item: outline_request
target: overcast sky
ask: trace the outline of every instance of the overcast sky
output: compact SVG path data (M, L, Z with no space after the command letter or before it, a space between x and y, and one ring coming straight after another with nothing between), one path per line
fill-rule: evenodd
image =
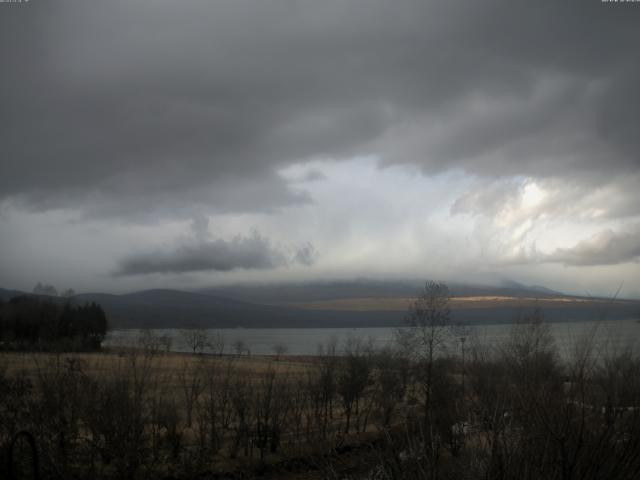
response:
M150 287L192 288L234 282L369 278L429 278L490 283L509 279L579 294L612 294L623 281L622 296L640 297L640 3L603 3L599 0L571 1L277 0L33 0L23 3L0 3L0 286L30 290L39 281L83 291L121 292Z

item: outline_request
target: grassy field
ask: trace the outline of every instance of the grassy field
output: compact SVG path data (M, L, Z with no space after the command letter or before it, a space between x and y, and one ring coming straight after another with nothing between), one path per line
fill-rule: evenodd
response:
M316 362L316 358L311 356L282 356L277 361L275 356L250 356L193 354L169 352L153 355L150 368L153 374L162 374L171 378L184 373L185 365L189 367L204 366L211 368L224 368L231 362L239 375L253 376L260 375L269 370L295 375L303 374ZM81 353L63 353L59 354L32 352L4 352L0 354L0 367L9 375L18 375L35 380L39 374L51 373L70 361L82 363L85 374L95 377L121 371L129 367L131 360L131 350L113 348L101 352Z

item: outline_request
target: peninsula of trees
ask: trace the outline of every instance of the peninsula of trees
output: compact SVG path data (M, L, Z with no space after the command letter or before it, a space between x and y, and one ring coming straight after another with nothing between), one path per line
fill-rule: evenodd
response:
M97 304L92 302L82 305L75 305L69 300L62 304L54 301L50 298L24 295L12 298L6 304L0 300L0 349L7 350L56 350L77 351L98 350L107 333L107 318L102 308Z

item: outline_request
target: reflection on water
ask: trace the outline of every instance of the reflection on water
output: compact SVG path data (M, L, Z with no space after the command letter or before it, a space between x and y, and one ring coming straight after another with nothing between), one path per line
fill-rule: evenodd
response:
M253 355L274 354L274 345L283 345L289 355L312 355L317 353L318 346L334 339L339 342L339 350L349 336L355 336L372 342L375 347L383 347L393 343L396 328L311 328L305 329L292 328L263 329L210 329L206 331L212 339L217 334L221 334L225 341L225 353L233 353L233 344L241 340ZM640 350L640 323L634 320L615 320L604 322L571 322L550 324L552 332L561 355L568 356L576 342L587 334L594 334L597 349L613 350L630 347L636 351ZM470 326L464 328L469 346L476 342L484 345L497 346L507 340L513 325L509 324ZM105 342L105 346L134 346L140 334L140 330L115 330L110 332ZM153 329L153 333L158 336L171 336L171 350L178 352L190 352L180 329ZM457 343L455 337L457 333L452 340L453 346Z

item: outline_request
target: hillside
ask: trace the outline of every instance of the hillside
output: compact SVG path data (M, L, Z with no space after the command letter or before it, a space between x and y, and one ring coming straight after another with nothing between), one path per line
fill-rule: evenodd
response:
M198 290L199 293L222 296L255 303L278 305L296 304L309 302L361 298L412 298L419 294L424 285L424 280L385 281L366 279L359 279L351 281L339 281L269 284L240 284L214 287ZM510 281L501 286L491 286L456 283L449 283L449 288L453 297L491 296L544 298L566 295L562 293L539 286L527 286Z
M285 298L299 300L277 305L230 298L230 291L220 290L229 296L171 290L147 290L121 295L98 293L80 294L73 298L75 302L95 302L103 306L112 328L170 328L190 326L200 326L212 328L251 328L372 327L401 325L412 297L406 294L412 286L406 284L403 290L399 284L388 296L376 296L371 293L381 293L381 289L367 290L361 282L357 285L331 284L324 290L315 286L312 291L310 286L299 286L288 293L285 287L271 287L275 293L269 298L280 301ZM508 323L523 317L538 306L548 321L601 320L637 317L640 312L640 301L620 300L613 302L608 300L563 296L558 293L543 295L534 291L521 289L477 287L458 287L457 292L465 291L465 296L459 294L451 299L451 314L453 323ZM266 297L270 287L247 287L246 292L239 287L234 287L235 297L254 298ZM6 299L23 293L18 291L0 289L0 298ZM56 297L54 301L66 301Z
M233 328L238 327L251 328L290 327L295 328L318 327L356 327L393 325L400 324L402 320L402 313L385 311L365 312L311 310L258 304L212 295L171 290L149 290L123 295L113 295L97 293L77 295L76 301L94 301L103 306L113 326L123 328L164 328L194 326L201 326L211 328Z

